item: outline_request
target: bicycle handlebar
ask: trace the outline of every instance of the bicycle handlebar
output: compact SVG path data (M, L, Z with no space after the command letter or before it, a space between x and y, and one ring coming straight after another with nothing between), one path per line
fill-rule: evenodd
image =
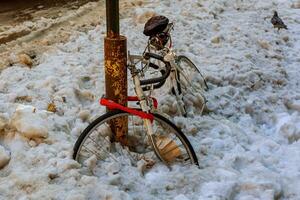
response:
M163 80L158 83L154 85L153 84L153 89L157 89L163 86L166 81L166 79ZM152 89L152 86L150 85L149 85L142 87L142 89L143 91L147 91ZM159 71L161 72L161 73L163 77L166 72L165 70L164 70Z
M158 68L159 70L159 66L153 63L149 62L149 67L150 67L157 70Z
M147 59L154 58L159 60L163 62L164 62L166 70L162 70L160 71L162 75L161 77L153 78L139 81L141 85L146 85L158 83L154 86L155 89L160 87L163 85L170 74L171 68L170 63L165 61L164 60L163 56L160 56L160 55L148 52L147 51L144 55L144 58ZM149 66L155 69L158 69L159 67L153 63L150 63ZM145 87L143 87L144 92L146 90L148 90L152 88L149 86Z
M149 52L145 52L144 54L144 58L148 60L148 59L153 58L161 61L165 63L165 64L168 63L164 61L164 57L154 53Z

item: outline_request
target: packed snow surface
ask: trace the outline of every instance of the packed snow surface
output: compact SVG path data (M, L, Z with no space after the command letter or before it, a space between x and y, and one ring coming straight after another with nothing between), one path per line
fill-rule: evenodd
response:
M128 38L128 49L135 53L141 53L146 44L147 38L141 33L145 22L153 13L165 15L176 24L173 36L174 47L178 53L187 55L203 72L207 78L210 90L205 93L208 100L208 105L212 112L203 116L195 114L185 118L174 115L170 117L183 131L191 141L199 159L200 169L195 166L174 166L171 171L162 164L157 164L143 175L138 167L130 166L121 166L114 161L103 164L91 175L82 174L81 165L71 158L73 145L81 132L94 118L104 113L106 109L98 105L98 100L104 92L103 41L106 26L102 23L91 32L74 34L68 43L59 45L56 51L43 55L39 65L31 69L17 64L2 71L0 77L0 169L0 199L66 199L70 200L95 199L165 199L186 200L190 199L205 200L267 200L271 199L294 200L300 199L300 78L300 10L296 1L274 0L267 1L217 0L206 1L182 0L154 0L148 3L141 2L127 5L132 7L131 12L121 14L121 32ZM288 30L274 30L270 21L274 10L278 10L279 15L288 26ZM172 97L167 95L158 97L163 107L172 108ZM50 102L56 104L56 113L46 112ZM93 168L93 159L89 164Z

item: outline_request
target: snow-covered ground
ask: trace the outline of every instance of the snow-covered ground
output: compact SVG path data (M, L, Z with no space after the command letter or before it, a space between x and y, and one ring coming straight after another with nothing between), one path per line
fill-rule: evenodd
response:
M69 42L57 46L57 50L43 55L38 66L31 68L17 64L2 71L0 77L0 158L0 199L66 199L70 200L93 199L167 199L184 200L188 199L207 200L267 200L271 199L292 200L300 199L300 90L299 86L300 40L300 2L281 0L262 1L256 0L212 0L208 1L182 0L154 0L146 4L138 0L128 12L122 14L121 31L128 39L128 49L137 53L142 52L147 40L142 33L144 22L154 13L165 15L175 22L173 36L175 48L188 56L197 64L207 77L210 89L206 94L212 113L204 116L195 116L187 118L174 117L174 121L188 136L198 156L201 169L193 166L174 166L172 172L162 164L157 164L143 176L135 166L120 167L114 162L103 165L95 176L84 175L81 171L78 163L71 159L73 145L80 133L92 119L104 113L105 109L98 105L98 98L104 93L103 60L103 39L105 32L105 25L100 25L90 32L74 34ZM270 21L274 10L276 10L290 29L278 32L274 30ZM57 113L46 112L49 103L54 103L57 108Z

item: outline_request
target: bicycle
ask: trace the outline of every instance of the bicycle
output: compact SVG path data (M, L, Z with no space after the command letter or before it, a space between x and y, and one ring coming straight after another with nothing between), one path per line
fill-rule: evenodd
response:
M129 56L129 63L127 67L130 70L135 89L136 95L128 97L128 101L137 101L141 109L132 108L123 106L103 97L100 100L100 104L107 107L110 111L94 120L80 135L75 144L74 149L73 158L83 165L88 167L90 162L97 162L109 160L121 161L122 155L128 155L130 164L137 165L138 160L144 160L150 165L157 162L157 158L169 167L175 163L192 164L198 165L198 160L193 148L189 141L179 128L175 126L172 122L157 112L157 103L156 99L150 96L152 88L161 86L169 75L171 70L171 66L169 62L164 60L162 56L150 53L145 53L147 57L158 59L166 65L165 71L161 71L162 76L144 80L140 80L140 77L143 76L144 68L137 69L133 56ZM127 133L128 141L128 147L123 147L117 143L115 143L111 140L112 136L118 130L118 121L122 118L128 121ZM147 89L151 91L146 94ZM154 63L149 64L155 67Z
M170 33L174 28L174 24L169 22L167 18L163 16L156 16L149 19L145 25L144 34L149 37L147 44L142 56L139 57L141 61L145 56L147 51L149 54L153 49L157 55L162 56L170 63L171 67L171 72L169 77L169 81L171 84L170 92L175 96L177 103L177 107L180 114L187 117L188 113L189 104L191 104L188 96L194 96L198 100L200 107L199 114L202 114L206 107L206 103L207 101L204 95L204 90L208 90L208 86L203 75L193 62L187 57L183 55L177 55L172 47L172 38ZM150 67L154 67L150 65Z

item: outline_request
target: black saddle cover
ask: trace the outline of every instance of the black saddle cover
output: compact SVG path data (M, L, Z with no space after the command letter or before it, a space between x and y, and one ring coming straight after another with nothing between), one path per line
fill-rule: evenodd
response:
M146 23L144 27L144 31L143 32L146 36L150 36L150 37L157 34L162 32L167 26L169 22L169 19L167 17L163 16L153 16L155 17L151 17Z

